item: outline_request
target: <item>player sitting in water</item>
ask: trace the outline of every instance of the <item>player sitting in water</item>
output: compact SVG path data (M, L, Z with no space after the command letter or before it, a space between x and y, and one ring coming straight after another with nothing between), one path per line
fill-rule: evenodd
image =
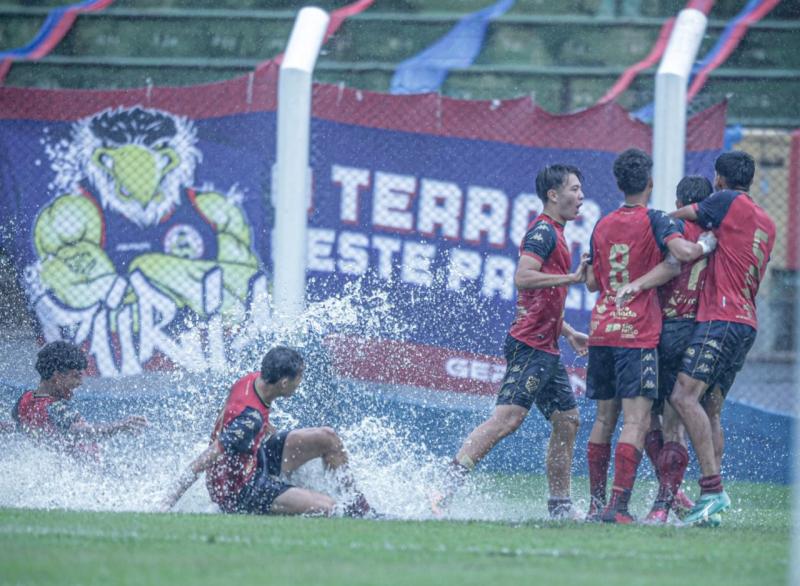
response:
M270 350L263 358L260 372L250 373L234 383L213 430L209 447L190 464L163 505L166 510L172 507L202 472L206 472L206 484L211 498L225 513L278 514L315 514L330 515L335 512L336 503L330 496L285 483L281 479L312 459L321 458L326 469L337 473L344 487L354 494L354 500L342 511L349 516L364 516L371 513L371 509L362 493L357 490L347 468L348 458L341 440L332 428L324 427L299 429L279 432L268 421L273 400L291 397L302 381L304 365L303 357L296 350L280 346Z
M131 416L116 422L103 424L87 422L71 401L74 391L81 385L84 371L87 366L86 356L80 348L68 342L58 341L45 345L38 354L35 367L42 378L37 389L23 393L12 410L12 417L19 430L33 437L48 447L76 456L97 459L100 450L94 440L127 431L135 431L147 425L146 419L141 416Z

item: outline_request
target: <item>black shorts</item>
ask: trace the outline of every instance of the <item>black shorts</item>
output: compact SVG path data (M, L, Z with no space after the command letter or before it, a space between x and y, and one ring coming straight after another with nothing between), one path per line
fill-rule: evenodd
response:
M644 397L654 400L658 398L658 354L656 348L647 349L601 346L590 346L587 373L587 397L594 400L606 400Z
M517 405L529 410L534 403L548 421L555 411L568 411L578 407L564 366L559 355L549 353L529 346L507 335L504 351L507 364L506 373L497 397L496 405Z
M659 374L659 402L670 397L682 364L684 354L691 342L696 323L693 319L671 319L673 320L664 320L658 348Z
M255 514L268 514L275 499L293 486L279 480L284 447L289 431L283 431L272 435L263 443L259 451L258 467L255 473L238 494L236 512Z
M721 321L697 322L689 347L685 351L680 370L691 377L711 385L715 383L719 385L724 396L730 390L736 375L743 366L747 355L756 338L756 330L748 325L735 322Z

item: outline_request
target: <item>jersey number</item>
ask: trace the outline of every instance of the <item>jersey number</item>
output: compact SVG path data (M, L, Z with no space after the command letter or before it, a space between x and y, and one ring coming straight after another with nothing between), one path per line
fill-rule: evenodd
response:
M630 281L630 276L628 268L629 260L629 254L630 248L628 244L612 244L609 255L610 271L610 280L609 287L615 291Z

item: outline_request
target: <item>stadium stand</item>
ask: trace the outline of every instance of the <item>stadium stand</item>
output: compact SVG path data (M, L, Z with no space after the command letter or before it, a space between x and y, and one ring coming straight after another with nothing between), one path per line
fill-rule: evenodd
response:
M225 79L244 73L283 50L296 9L307 3L294 0L164 0L119 0L105 11L80 15L72 30L50 55L37 62L17 62L5 80L10 86L108 88L154 85L185 85ZM643 58L651 48L665 19L675 15L685 3L679 0L567 0L557 3L540 0L518 0L509 12L490 24L484 47L473 66L450 74L442 92L446 95L465 98L506 98L532 94L539 105L554 113L573 111L594 104L628 66ZM348 20L326 46L317 71L317 80L385 92L396 66L445 34L463 15L486 6L487 0L383 0ZM730 96L729 123L760 127L800 127L800 105L794 97L800 94L800 4L784 1L751 28L735 52L713 75L695 102L697 108ZM65 5L65 1L7 1L0 3L0 50L22 46L33 38L50 8ZM701 56L713 45L726 24L742 8L742 2L723 0L715 4ZM636 109L652 101L653 68L637 79L619 101L627 109ZM343 0L326 0L315 3L331 11L348 3Z

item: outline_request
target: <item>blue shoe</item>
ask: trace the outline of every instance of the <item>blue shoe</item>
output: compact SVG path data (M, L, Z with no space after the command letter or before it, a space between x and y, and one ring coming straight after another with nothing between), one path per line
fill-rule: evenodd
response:
M717 526L720 522L720 518L719 514L729 508L731 503L730 498L724 490L719 493L708 493L700 496L695 505L687 516L683 519L684 525Z

